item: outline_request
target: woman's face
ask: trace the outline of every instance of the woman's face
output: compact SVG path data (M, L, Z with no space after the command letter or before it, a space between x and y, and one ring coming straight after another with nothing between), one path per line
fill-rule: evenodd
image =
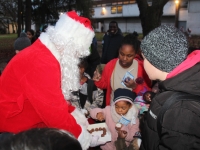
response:
M125 101L118 101L120 102L116 102L115 105L115 110L117 113L117 114L121 115L125 115L131 107L132 106L129 102Z
M34 36L30 33L32 32L27 31L27 37L31 40L33 37Z
M133 58L134 59L136 54L135 51L135 50L132 45L122 45L122 46L119 51L119 64L120 64L122 68L127 68L131 66L133 62Z

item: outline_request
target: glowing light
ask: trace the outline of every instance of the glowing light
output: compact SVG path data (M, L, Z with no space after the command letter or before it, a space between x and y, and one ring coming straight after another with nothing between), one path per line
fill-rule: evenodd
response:
M175 3L178 4L179 2L179 0L175 0Z

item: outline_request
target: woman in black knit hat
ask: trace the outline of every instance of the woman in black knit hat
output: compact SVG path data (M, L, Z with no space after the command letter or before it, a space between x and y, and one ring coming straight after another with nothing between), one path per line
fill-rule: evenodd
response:
M200 149L200 132L199 128L200 124L200 79L199 81L200 73L200 50L194 51L187 56L188 48L188 41L184 34L173 26L166 25L162 25L149 33L143 40L141 44L142 53L144 57L144 67L150 79L160 81L159 86L159 92L152 100L149 110L146 115L146 120L144 120L142 130L142 141L141 150L183 150Z

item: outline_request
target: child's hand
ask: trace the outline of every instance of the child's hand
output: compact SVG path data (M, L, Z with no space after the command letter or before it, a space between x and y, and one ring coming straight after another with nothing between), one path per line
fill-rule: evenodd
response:
M96 70L94 73L93 78L94 81L98 81L102 78L101 77L100 73Z
M118 130L118 137L121 138L125 138L127 136L127 132L123 130Z
M101 112L99 112L99 114L98 112L96 116L97 120L101 121L105 120L104 117L103 113Z

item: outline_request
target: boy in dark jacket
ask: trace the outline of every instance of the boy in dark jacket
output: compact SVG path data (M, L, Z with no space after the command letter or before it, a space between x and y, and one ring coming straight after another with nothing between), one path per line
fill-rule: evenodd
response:
M200 82L199 78L200 74L200 51L194 51L187 56L188 46L188 41L184 34L173 26L166 25L162 25L149 33L143 40L141 44L141 48L144 59L144 67L150 79L155 80L160 80L159 87L159 91L153 99L142 126L142 143L140 149L143 150L183 150L200 149L200 132L199 128L200 124Z

